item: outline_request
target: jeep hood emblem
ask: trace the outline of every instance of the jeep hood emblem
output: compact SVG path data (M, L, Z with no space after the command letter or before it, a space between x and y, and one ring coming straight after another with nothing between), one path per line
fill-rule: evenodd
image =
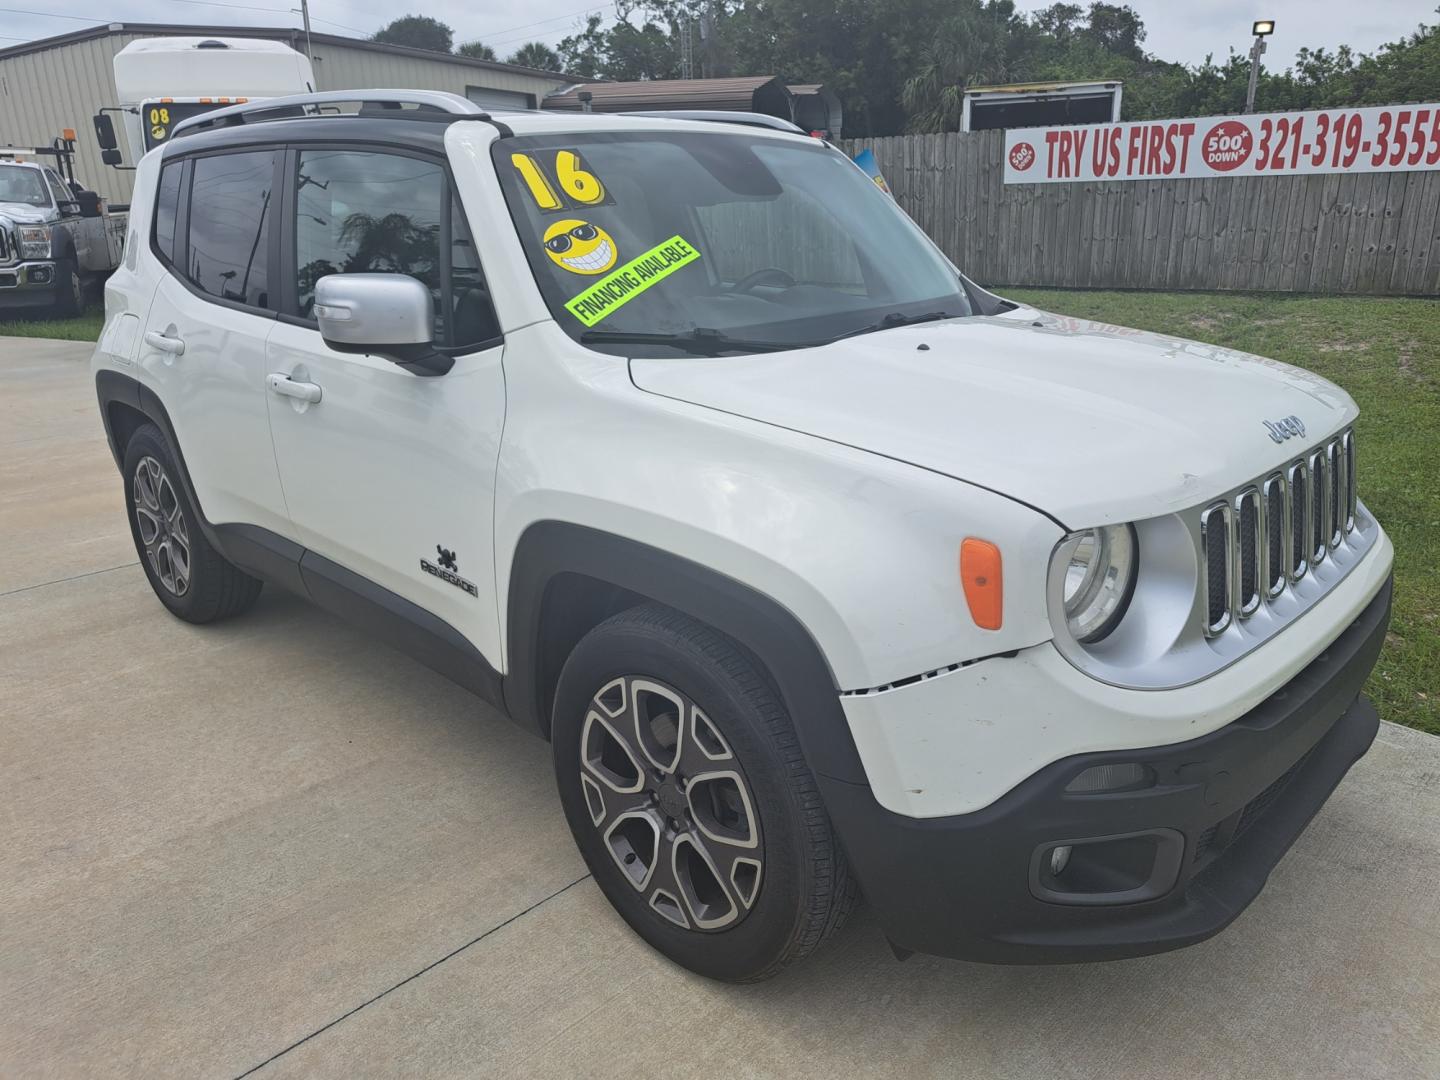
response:
M1305 425L1295 414L1276 421L1266 420L1262 422L1268 430L1271 439L1276 443L1280 443L1294 436L1304 437L1305 433Z

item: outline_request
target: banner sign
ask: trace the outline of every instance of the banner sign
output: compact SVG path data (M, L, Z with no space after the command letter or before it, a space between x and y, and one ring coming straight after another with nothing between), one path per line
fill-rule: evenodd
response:
M1337 173L1440 169L1440 104L1429 104L1017 129L1006 131L1004 178L1006 184Z

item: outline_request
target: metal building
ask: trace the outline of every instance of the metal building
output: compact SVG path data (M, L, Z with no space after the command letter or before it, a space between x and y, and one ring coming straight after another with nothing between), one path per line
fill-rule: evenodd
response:
M133 173L102 165L90 118L103 107L118 103L113 74L113 56L136 38L166 36L258 37L282 42L306 53L306 35L298 29L134 23L113 23L0 49L0 144L47 145L65 128L74 128L79 137L76 169L81 180L115 202L129 202ZM392 87L450 91L492 108L535 108L547 96L584 80L552 72L328 34L312 33L308 41L319 90Z

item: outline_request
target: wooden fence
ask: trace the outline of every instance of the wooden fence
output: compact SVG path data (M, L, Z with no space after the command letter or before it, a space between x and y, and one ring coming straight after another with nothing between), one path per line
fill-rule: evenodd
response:
M1002 178L1003 131L845 140L841 147L852 155L869 147L898 201L959 267L982 284L1136 289L1229 290L1435 296L1440 293L1440 171L1143 181L1003 185Z

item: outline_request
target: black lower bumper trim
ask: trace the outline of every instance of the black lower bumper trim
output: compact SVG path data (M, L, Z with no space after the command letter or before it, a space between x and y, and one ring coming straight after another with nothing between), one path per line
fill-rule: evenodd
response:
M902 949L994 963L1053 963L1113 959L1159 952L1198 942L1222 930L1258 895L1270 872L1377 734L1379 716L1359 693L1379 654L1389 620L1392 585L1388 582L1360 616L1320 655L1280 690L1240 719L1209 735L1170 746L1078 755L1046 766L989 807L971 814L935 819L906 818L879 807L868 787L820 778L826 804L870 904L876 909L893 944ZM1160 831L1182 834L1185 846L1171 885L1155 899L1123 904L1063 903L1041 898L1034 887L1036 854L1071 837L1119 837ZM1066 793L1067 784L1093 765L1146 765L1156 782L1143 790L1104 794Z

